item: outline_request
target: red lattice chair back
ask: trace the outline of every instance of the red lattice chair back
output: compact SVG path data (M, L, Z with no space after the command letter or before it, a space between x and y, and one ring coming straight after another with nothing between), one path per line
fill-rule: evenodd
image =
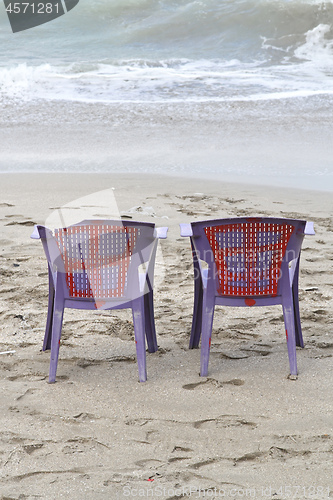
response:
M123 296L127 285L128 270L132 254L135 249L137 239L140 235L140 228L108 225L78 225L55 230L55 236L63 261L66 274L66 280L70 297L77 298L92 298L99 299L118 298Z
M205 227L204 230L213 253L218 275L218 293L223 296L276 296L278 288L278 283L281 273L281 265L290 237L295 229L293 225L277 223L268 223L256 221Z

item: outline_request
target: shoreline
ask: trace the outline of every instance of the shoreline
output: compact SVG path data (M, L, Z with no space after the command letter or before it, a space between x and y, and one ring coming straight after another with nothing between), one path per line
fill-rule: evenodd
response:
M333 99L329 96L264 102L186 103L140 104L128 103L114 104L86 103L59 101L11 102L3 103L0 121L0 138L1 148L0 171L66 172L131 173L139 172L156 174L180 175L232 182L242 179L245 183L333 191L333 170L331 149L332 133L329 110L332 106Z
M333 186L330 185L311 188L307 183L303 186L295 186L286 184L273 184L267 179L258 183L254 179L247 182L241 181L237 181L233 175L218 175L215 180L203 173L195 172L190 175L183 172L179 173L175 172L142 172L137 170L122 172L114 171L60 171L40 171L36 170L8 171L0 171L0 179L11 176L29 176L37 178L41 176L48 176L58 178L65 176L76 178L79 176L87 177L112 178L121 178L152 179L167 179L171 181L178 180L188 184L204 182L209 186L218 184L225 185L234 191L237 189L243 190L248 188L254 190L258 189L260 191L269 189L273 192L298 192L328 196L333 192Z

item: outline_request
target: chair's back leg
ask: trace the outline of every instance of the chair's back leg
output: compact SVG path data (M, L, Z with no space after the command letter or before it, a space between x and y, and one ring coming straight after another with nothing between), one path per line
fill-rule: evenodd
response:
M147 380L146 365L146 357L145 334L145 329L144 306L144 297L142 296L132 301L132 311L134 327L135 338L137 358L139 377L140 382L144 382Z
M201 361L200 376L208 376L208 368L211 340L213 322L215 302L215 297L205 290L203 294L202 313L202 323L201 346Z
M52 326L51 343L50 369L49 372L49 383L54 383L55 381L58 361L61 334L63 318L64 310L64 303L63 284L61 280L60 274L58 274L56 280L53 314Z
M290 375L297 375L296 345L296 341L295 330L296 332L295 323L295 314L293 304L293 298L291 288L283 294L283 301L282 303L286 334L288 353L290 369Z
M55 382L58 360L60 344L61 330L62 330L63 312L64 312L63 303L57 303L57 298L55 298L55 303L53 315L52 333L51 346L50 367L49 376L49 383L53 383Z

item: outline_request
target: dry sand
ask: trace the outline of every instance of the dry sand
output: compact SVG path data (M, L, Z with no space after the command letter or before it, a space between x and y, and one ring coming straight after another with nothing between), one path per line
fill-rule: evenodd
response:
M178 178L108 175L5 174L0 177L0 319L1 430L0 451L1 474L0 491L1 499L64 498L70 499L175 498L265 498L277 500L333 497L332 459L333 441L332 403L333 305L332 278L333 204L332 195L318 192L285 190ZM41 352L47 309L47 267L40 242L29 239L34 223L43 223L55 208L81 197L112 187L120 213L161 226L169 226L168 240L161 240L155 296L155 314L159 352L147 355L148 382L139 384L138 379L131 317L128 311L98 312L66 311L65 315L56 384L47 384L49 352ZM199 350L188 350L192 314L193 284L189 240L180 237L178 223L208 218L264 214L314 220L316 235L304 239L300 278L300 303L305 349L297 349L299 373L297 381L288 380L289 368L281 308L216 308L208 379L199 377Z

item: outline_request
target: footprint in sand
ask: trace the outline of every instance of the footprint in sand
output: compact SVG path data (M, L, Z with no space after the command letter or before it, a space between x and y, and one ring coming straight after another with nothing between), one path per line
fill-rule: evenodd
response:
M221 382L211 378L207 378L207 379L196 383L188 384L182 386L183 389L188 390L193 390L200 386L208 384L213 385L216 387L220 388L226 385L231 384L229 385L240 386L245 384L244 380L240 379L233 379L226 381Z
M196 469L198 469L207 465L209 465L216 462L218 460L216 459L209 459L199 462L197 462L191 465L189 465L189 468Z
M36 444L24 445L23 447L24 451L29 455L30 455L36 451L41 449L44 445L43 443L34 443Z
M206 419L193 422L193 426L195 429L206 428L219 427L226 428L230 427L247 426L254 428L258 425L254 422L248 421L243 418L236 415L222 415L222 416L210 419Z
M175 446L173 450L172 449L172 453L177 452L193 452L193 449L185 447L179 446Z
M33 221L24 221L20 222L16 221L14 221L4 225L7 226L19 225L24 226L33 226L37 223Z
M4 225L6 226L18 225L27 226L34 226L36 223L29 218L19 214L13 214L11 215L6 215L5 217L8 219L16 219ZM23 220L18 220L21 219Z

